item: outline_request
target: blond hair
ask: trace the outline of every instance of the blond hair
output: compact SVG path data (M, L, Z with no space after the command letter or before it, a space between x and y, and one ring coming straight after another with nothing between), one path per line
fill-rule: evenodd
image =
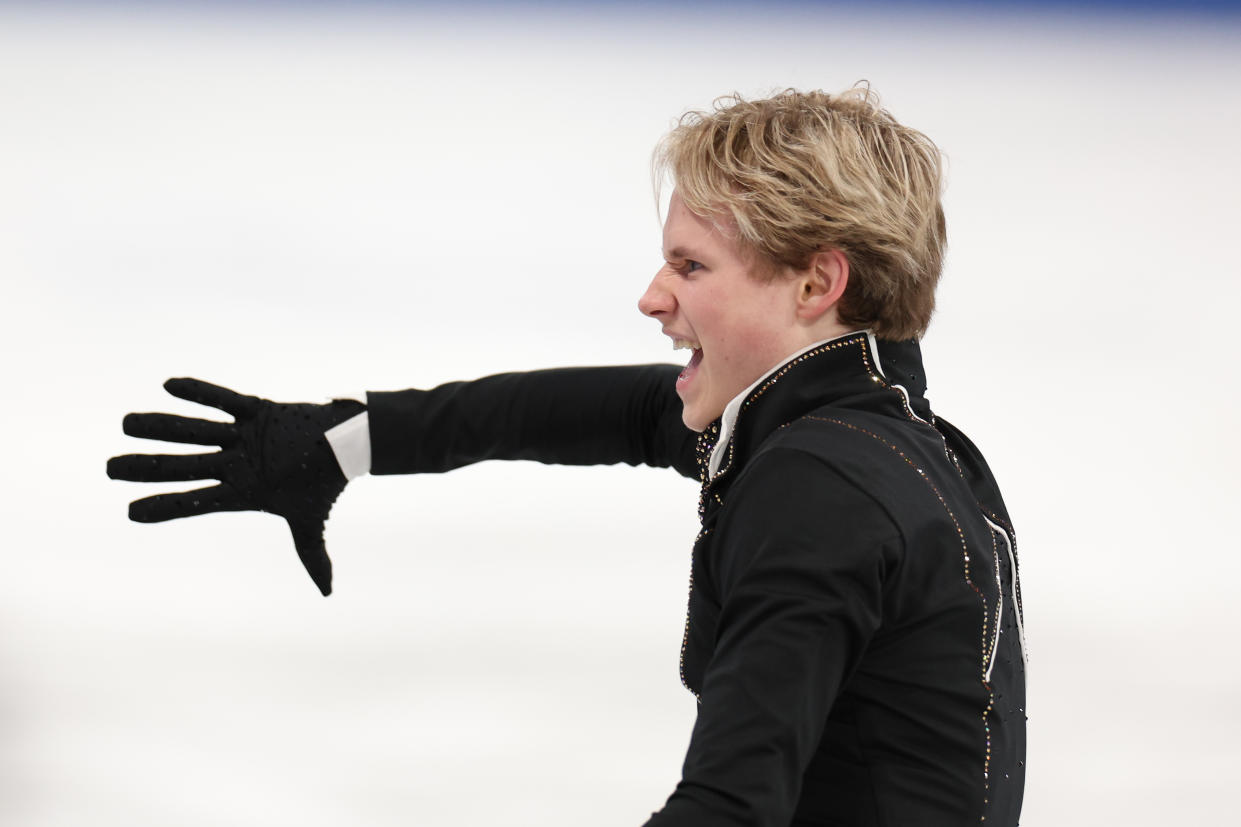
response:
M788 89L768 99L747 101L736 95L717 98L712 112L690 111L656 148L653 164L656 181L670 172L680 198L691 211L708 218L730 218L743 249L756 254L770 278L783 268L805 269L815 251L839 248L850 262L850 280L837 308L843 323L869 327L888 340L918 338L925 332L933 312L935 286L941 272L946 232L941 202L941 153L924 134L897 123L866 84L837 95Z

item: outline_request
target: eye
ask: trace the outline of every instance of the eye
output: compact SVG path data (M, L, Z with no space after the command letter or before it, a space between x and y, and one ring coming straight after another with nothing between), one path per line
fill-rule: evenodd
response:
M704 268L703 264L695 260L683 258L667 258L666 265L669 270L683 277L685 277Z

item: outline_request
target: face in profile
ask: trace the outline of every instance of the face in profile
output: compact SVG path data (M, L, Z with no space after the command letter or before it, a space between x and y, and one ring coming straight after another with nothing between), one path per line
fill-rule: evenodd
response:
M758 277L751 257L746 255L732 237L727 224L709 220L690 211L674 191L664 228L663 251L665 261L638 302L640 311L660 322L676 349L688 349L691 356L677 380L676 389L684 405L683 420L690 429L701 431L722 414L728 402L804 345L796 316L798 280L781 276L771 279Z

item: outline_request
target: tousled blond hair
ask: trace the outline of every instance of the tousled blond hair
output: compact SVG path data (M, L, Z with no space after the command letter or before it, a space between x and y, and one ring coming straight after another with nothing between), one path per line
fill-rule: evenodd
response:
M669 173L685 206L702 217L731 219L740 245L758 259L767 278L786 268L805 269L815 251L839 248L850 262L850 279L837 309L843 323L871 328L888 340L918 338L925 332L933 312L935 287L941 271L947 233L941 203L941 153L924 134L897 123L866 84L837 95L788 89L768 99L748 101L736 95L716 99L712 112L688 111L656 149L653 165L656 181Z

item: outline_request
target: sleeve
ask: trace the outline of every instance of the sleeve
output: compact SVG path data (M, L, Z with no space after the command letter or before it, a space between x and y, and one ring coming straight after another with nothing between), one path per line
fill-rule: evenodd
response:
M880 622L883 584L899 560L902 546L899 531L880 504L813 455L786 448L763 451L735 482L717 524L711 571L719 590L720 612L714 648L705 669L699 709L680 782L663 810L653 816L647 827L787 827L795 815L805 771L822 737L827 716L844 682L856 667Z
M473 381L448 383L432 389L368 393L372 474L428 473L442 472L483 460L533 460L550 464L586 465L623 463L673 468L685 476L697 478L696 434L684 425L674 383L680 368L673 365L568 368L496 375Z

